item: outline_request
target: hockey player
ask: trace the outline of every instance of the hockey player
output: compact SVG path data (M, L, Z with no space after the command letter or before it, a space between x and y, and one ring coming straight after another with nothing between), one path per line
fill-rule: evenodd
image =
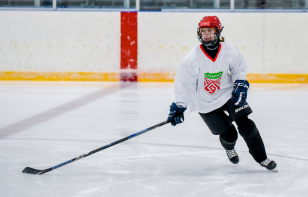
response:
M265 149L261 136L255 124L248 116L252 111L250 107L246 101L249 84L246 78L247 72L247 66L241 53L235 46L225 42L220 41L220 35L223 28L217 16L206 16L201 19L197 29L197 35L201 45L194 46L190 51L180 66L176 74L174 83L175 101L170 107L170 112L167 120L174 126L177 124L184 122L184 112L189 105L191 111L198 111L203 120L214 135L219 135L219 139L221 144L226 151L228 158L234 165L240 161L238 155L234 148L238 137L237 131L232 122L235 121L239 133L245 141L254 160L267 169L276 171L276 163L268 158Z

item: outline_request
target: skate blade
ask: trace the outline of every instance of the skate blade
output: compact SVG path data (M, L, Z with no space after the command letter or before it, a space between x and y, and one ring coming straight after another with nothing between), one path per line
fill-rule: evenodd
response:
M269 171L278 172L278 169L276 168L273 169Z

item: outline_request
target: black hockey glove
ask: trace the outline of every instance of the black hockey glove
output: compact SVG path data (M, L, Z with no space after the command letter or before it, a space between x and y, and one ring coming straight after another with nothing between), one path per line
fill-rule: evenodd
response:
M249 82L245 80L236 80L234 83L231 99L231 100L234 104L234 105L238 106L242 106L246 103L247 95L247 91L249 87Z
M181 106L177 106L176 103L172 103L172 105L170 107L170 112L167 120L169 123L170 121L173 126L176 126L176 124L179 124L184 122L184 111L188 108L185 108Z

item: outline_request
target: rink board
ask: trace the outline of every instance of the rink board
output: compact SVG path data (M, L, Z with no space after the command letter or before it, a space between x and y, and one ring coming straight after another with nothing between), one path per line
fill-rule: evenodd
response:
M217 15L224 27L222 34L227 42L235 45L242 53L248 66L249 78L251 82L274 83L307 82L308 66L307 48L308 44L308 37L302 36L302 32L308 32L308 12L302 12L212 12L208 13L202 12L76 12L59 11L50 12L42 11L8 11L0 11L0 21L4 29L0 33L0 80L57 80L72 81L115 81L122 78L122 70L126 69L137 81L145 81L168 82L173 81L175 72L187 54L194 45L199 44L196 34L197 24L204 15Z
M4 71L0 71L0 80L18 80L41 81L120 81L121 77L119 72L26 72ZM247 76L247 80L252 83L308 83L308 74L253 74L249 73ZM137 82L173 82L176 73L151 73L137 72Z

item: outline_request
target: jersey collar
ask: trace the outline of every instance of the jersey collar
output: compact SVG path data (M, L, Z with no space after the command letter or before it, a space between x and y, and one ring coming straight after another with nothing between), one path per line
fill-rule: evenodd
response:
M219 48L217 54L216 53L215 59L213 59L208 55L204 49L203 48L201 43L200 48L207 57L214 62L215 62L220 52L221 48L221 43L219 43Z

